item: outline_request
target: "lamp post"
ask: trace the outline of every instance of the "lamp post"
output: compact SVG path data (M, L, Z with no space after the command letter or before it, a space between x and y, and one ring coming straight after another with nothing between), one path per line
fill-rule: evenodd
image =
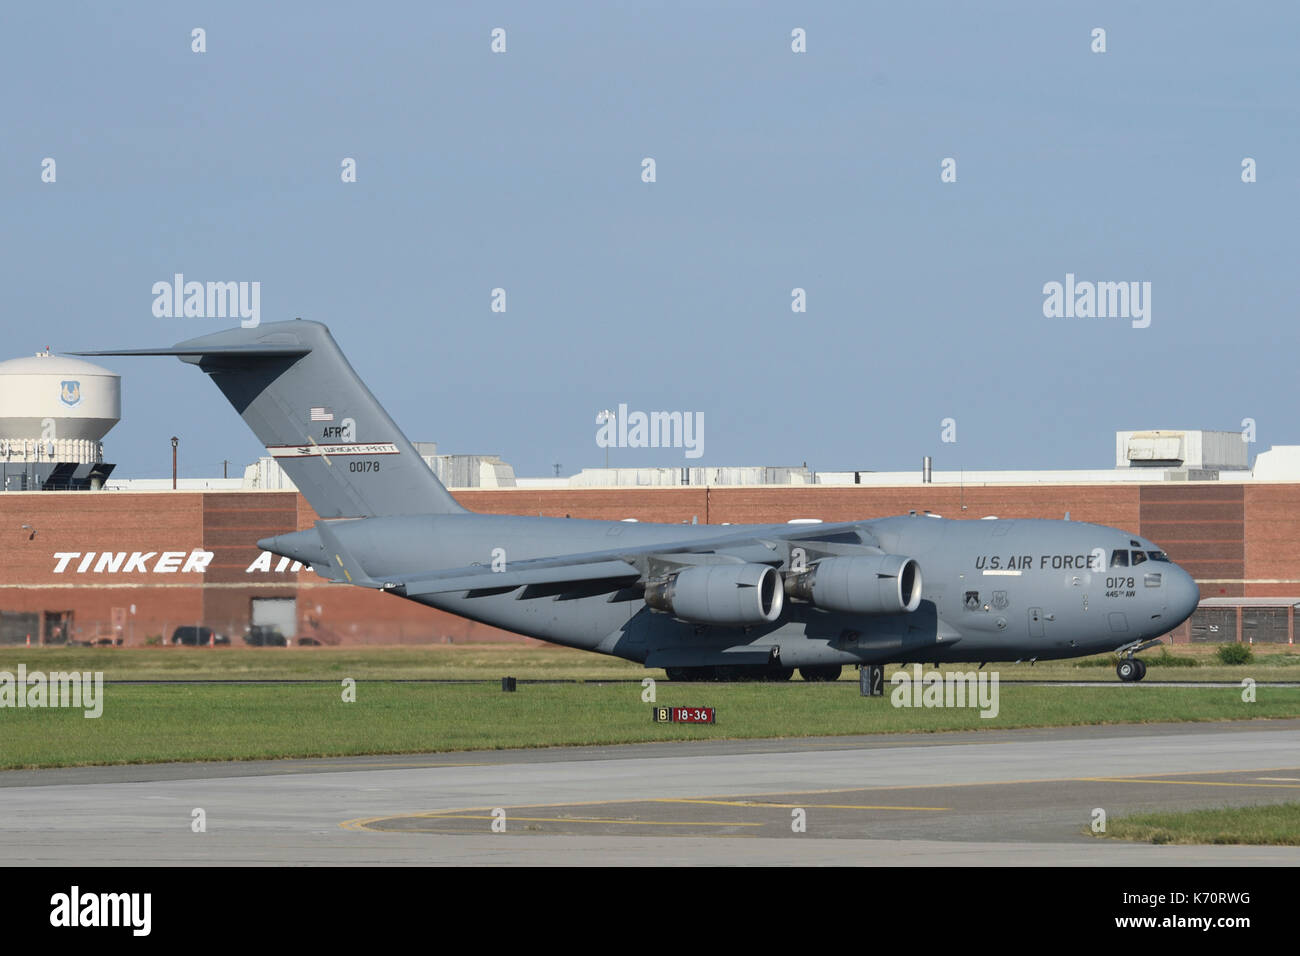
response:
M170 440L172 449L172 489L177 490L177 451L179 440L177 436L172 436Z
M597 414L597 422L602 423L615 420L615 413L609 409L605 409ZM609 444L607 443L605 447L605 469L608 470L609 466Z

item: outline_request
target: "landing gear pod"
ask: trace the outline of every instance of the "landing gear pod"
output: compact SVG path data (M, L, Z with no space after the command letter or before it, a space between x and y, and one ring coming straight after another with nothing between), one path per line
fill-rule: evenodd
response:
M745 626L775 622L780 616L785 600L780 574L770 566L757 564L728 564L690 567L661 582L654 582L646 586L645 601L650 608L669 613L684 621L727 626Z
M922 574L918 563L913 559L898 555L869 555L863 556L824 558L810 570L790 576L785 580L785 588L788 595L827 610L858 614L892 614L912 612L919 608L922 592Z

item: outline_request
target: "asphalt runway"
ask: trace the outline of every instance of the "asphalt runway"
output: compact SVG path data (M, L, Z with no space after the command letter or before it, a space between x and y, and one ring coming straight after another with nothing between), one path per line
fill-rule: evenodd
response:
M1084 833L1095 807L1115 815L1147 809L1181 809L1300 800L1300 720L1255 721L747 741L721 741L472 753L10 771L0 774L0 865L427 864L617 864L1300 865L1300 847L1160 847L1099 840ZM205 815L206 833L192 828L196 808Z
M106 686L199 686L210 685L233 686L286 685L338 685L338 679L201 679L104 680ZM408 684L453 685L475 684L489 686L496 686L499 681L492 679L363 678L357 684ZM1001 679L999 684L1039 687L1081 687L1085 688L1126 687L1130 685L1111 678L1091 681L1036 681ZM623 684L640 686L643 679L517 679L518 686L536 685ZM1195 688L1241 687L1241 681L1170 681L1148 680L1141 686ZM1300 682L1256 681L1256 687L1290 688L1300 687ZM696 687L723 686L712 682L700 682L692 685Z

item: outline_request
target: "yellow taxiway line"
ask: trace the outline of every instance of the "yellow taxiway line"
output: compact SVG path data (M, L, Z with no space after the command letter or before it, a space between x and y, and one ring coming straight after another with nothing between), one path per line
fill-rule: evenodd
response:
M1258 783L1188 780L1178 780L1135 778L1121 777L1117 778L1103 777L1087 777L1078 779L1093 782L1131 783L1179 785L1210 787L1280 788L1285 789L1300 789L1300 783Z
M947 811L952 809L947 807L931 807L892 805L852 805L822 804L806 802L802 803L775 803L747 800L719 800L684 798L655 798L653 802L765 808L794 809L889 810L918 811Z
M751 799L737 799L732 795L691 798L662 798L646 797L520 805L506 810L523 810L588 806L622 805L640 803L686 803L781 808L883 810L901 810L917 812L943 812L951 808L885 805L778 804L757 802L753 798L765 796L808 796L875 791L907 790L1077 782L1158 783L1207 786L1300 788L1300 784L1258 783L1240 783L1212 781L1154 779L1193 773L1206 776L1227 774L1262 773L1295 770L1293 766L1285 767L1232 769L1208 771L1175 771L1131 777L1075 777L874 786L830 788L807 791L779 791L743 795ZM399 818L435 818L449 815L489 812L497 807L471 807L350 819L340 822L339 826L346 830L391 833L420 831L384 830L369 830L369 824ZM753 826L762 824L711 823L699 825L720 826ZM627 820L600 820L590 822L635 823ZM561 822L589 822L569 819Z

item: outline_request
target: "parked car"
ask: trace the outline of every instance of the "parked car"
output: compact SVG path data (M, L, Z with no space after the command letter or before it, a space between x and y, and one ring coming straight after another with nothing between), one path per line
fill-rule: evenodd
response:
M215 632L212 628L197 626L181 626L176 628L172 635L170 643L174 645L198 646L221 645L230 645L229 637Z
M288 646L288 640L276 627L269 625L251 625L245 637L245 642L251 646L267 646L284 647Z

